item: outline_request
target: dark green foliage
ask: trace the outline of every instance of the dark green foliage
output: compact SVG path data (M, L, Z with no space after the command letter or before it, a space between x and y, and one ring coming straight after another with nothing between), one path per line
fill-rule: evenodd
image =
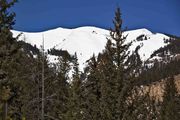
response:
M86 68L86 72L87 76L83 87L84 88L83 91L83 104L84 108L83 111L84 119L90 120L93 119L97 120L101 118L100 109L100 94L101 96L100 91L100 80L99 75L97 69L97 62L95 57L93 54L93 56L88 62L88 67Z
M66 57L70 60L71 60L71 56L68 52L67 50L58 50L54 48L53 48L49 50L48 49L48 54L58 56Z
M8 104L12 97L13 97L12 92L12 86L10 83L11 80L9 78L10 72L8 67L10 67L13 63L15 60L15 54L17 53L18 49L18 47L16 43L14 37L13 39L12 34L10 31L11 28L14 23L14 18L15 14L13 13L8 13L7 10L9 8L13 5L16 1L7 2L6 0L1 0L0 3L0 77L0 96L1 94L0 101L0 118L3 119L8 119L10 116L11 115L8 110Z
M139 86L140 85L147 85L152 83L153 82L157 82L168 77L169 77L169 73L174 76L180 74L180 59L178 58L174 58L174 61L173 59L169 61L167 62L169 63L167 63L163 61L154 61L153 63L154 65L150 67L147 66L149 65L145 65L143 69L142 67L142 72L140 76L139 77L139 81L135 83Z
M154 52L151 56L151 58L155 56L158 56L164 58L169 55L176 55L180 53L180 46L179 48L180 44L180 38L171 38L167 41L166 39L166 42L168 42L170 43L166 46L155 51Z
M160 112L160 120L168 120L172 119L175 120L179 120L180 116L180 102L179 97L176 86L175 81L173 76L172 76L167 79L166 80L165 88L164 91L165 91L164 93L162 105Z
M69 96L67 106L68 108L65 119L68 120L81 120L83 119L82 110L82 101L83 103L82 96L82 81L80 75L79 66L77 57L76 53L75 53L73 61L72 60L73 68L72 79L69 90Z
M140 35L135 39L138 41L140 41L147 40L147 36L143 34L141 35Z
M30 44L23 41L18 41L18 44L23 48L24 52L27 52L25 53L32 55L30 54L37 55L40 53L39 49L35 46L33 46Z
M69 96L69 85L68 80L69 82L69 76L68 76L70 69L70 62L67 57L61 57L61 56L57 59L59 60L57 64L57 75L55 87L56 91L54 92L56 93L55 96L54 105L55 105L53 109L55 115L53 116L55 116L61 120L64 120L66 117L65 113L66 114L68 109L67 105Z
M126 115L130 109L131 104L129 98L132 94L132 92L136 78L139 74L139 70L141 63L138 53L139 45L134 52L130 55L129 47L131 46L132 42L126 44L126 36L122 35L123 31L121 29L122 23L120 9L117 9L115 16L115 20L113 21L114 25L114 29L112 29L110 33L110 37L107 42L104 52L100 54L97 62L94 56L90 59L88 68L90 72L87 77L87 81L85 83L85 96L87 93L86 102L85 100L87 115L87 119L104 119L109 120L124 119L128 119Z
M17 3L17 0L11 0L9 1L5 0L1 0L0 3L0 30L1 32L5 30L6 29L10 30L11 28L12 30L12 25L16 24L15 23L14 21L15 13L8 13L7 10L8 9L12 6L13 6L16 1Z
M124 118L126 113L128 112L128 97L130 97L132 93L133 86L134 88L133 83L135 79L135 75L137 74L136 67L138 70L138 66L141 64L138 54L138 48L130 55L129 47L131 46L132 42L128 43L124 43L126 42L126 36L121 35L123 33L121 29L122 23L120 9L117 9L115 16L115 20L113 21L115 29L110 32L111 37L108 42L106 47L105 52L107 58L107 62L111 64L111 68L110 69L106 69L107 73L103 75L106 79L108 77L105 75L111 76L105 81L108 81L112 83L110 84L106 83L107 86L102 86L105 87L101 89L105 89L109 87L109 90L111 90L109 94L112 96L107 96L105 97L110 98L110 101L106 101L107 103L105 104L110 105L112 105L109 110L110 115L111 113L111 118L109 119L127 119L125 118ZM114 102L112 103L108 104L110 103L108 102Z

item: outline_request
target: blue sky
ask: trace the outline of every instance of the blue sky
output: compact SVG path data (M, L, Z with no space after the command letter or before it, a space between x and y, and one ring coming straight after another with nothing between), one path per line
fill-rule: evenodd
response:
M143 28L147 28L154 32L160 32L167 33L180 36L180 0L19 0L19 2L14 6L12 10L16 12L16 24L13 28L17 30L28 31L42 31L54 28L59 27L73 28L81 26L95 26L108 29L108 28L112 27L112 20L114 16L114 12L117 6L120 6L122 14L123 21L123 25L129 29Z

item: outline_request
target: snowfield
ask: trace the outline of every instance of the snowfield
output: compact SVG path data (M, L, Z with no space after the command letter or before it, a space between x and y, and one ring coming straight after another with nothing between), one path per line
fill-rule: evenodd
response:
M32 45L36 45L39 49L42 45L42 40L44 35L44 43L45 51L46 51L51 48L66 50L71 54L77 53L77 56L79 60L81 71L85 64L85 63L93 54L98 55L98 53L102 52L105 46L107 41L107 37L109 37L109 31L107 30L95 27L91 27L87 26L88 27L81 27L73 29L58 28L42 32L33 32L35 33L29 32L25 32L12 30L13 35L15 38L18 34L23 33L20 37L19 40L21 40L31 44ZM137 45L141 45L142 46L139 52L140 56L142 60L146 60L150 57L153 52L161 47L164 47L168 43L164 43L164 39L169 39L169 37L163 34L159 33L154 33L144 28L142 29L132 30L124 32L124 36L128 34L127 38L127 42L134 41L133 45L129 48L133 51ZM50 62L56 62L56 56L48 55ZM138 36L142 36L139 38L143 38L143 40L137 40Z

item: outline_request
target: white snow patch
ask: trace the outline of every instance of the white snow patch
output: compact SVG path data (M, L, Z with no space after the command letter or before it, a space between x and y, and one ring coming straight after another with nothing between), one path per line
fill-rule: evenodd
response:
M41 47L42 43L42 36L44 36L45 50L52 48L66 50L71 54L77 53L77 56L79 60L80 66L81 71L85 65L85 63L93 54L98 55L105 47L107 41L106 37L110 36L109 35L109 31L107 30L95 27L91 27L87 26L88 27L81 27L73 29L71 29L59 28L42 32L37 32L33 33L27 32L21 32L24 34L20 36L19 40L22 40L33 45L35 45L39 48ZM158 33L154 34L150 31L144 28L142 29L132 30L124 32L124 36L128 34L127 39L128 42L135 40L135 41L131 47L131 52L135 49L137 45L142 45L142 46L139 52L140 56L142 60L146 60L150 57L153 52L161 47L163 47L168 44L164 42L164 38L169 40L169 37L163 34ZM136 41L136 38L143 34L149 39L141 41ZM48 55L49 61L52 62L57 62L57 57L52 55ZM18 31L12 30L14 38L15 37L22 31Z

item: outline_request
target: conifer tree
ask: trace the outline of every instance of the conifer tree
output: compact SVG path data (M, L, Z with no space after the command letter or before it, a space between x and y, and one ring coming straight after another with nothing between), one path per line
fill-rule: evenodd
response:
M106 48L101 58L101 63L98 64L104 68L101 75L103 76L102 83L103 81L102 92L102 99L101 104L102 102L102 108L105 107L104 110L105 108L106 113L101 115L103 115L107 116L103 119L110 119L108 120L116 119L120 120L122 119L126 119L126 118L125 114L129 112L128 111L130 107L129 106L132 101L132 100L127 99L132 95L132 90L134 86L134 82L136 81L136 77L139 73L139 69L141 65L140 56L139 58L138 51L140 47L141 46L137 46L137 47L130 55L130 51L129 49L132 43L133 42L128 43L126 37L128 36L123 34L122 26L122 22L121 15L119 7L115 13L115 18L113 22L114 24L114 29L111 29L110 36L106 45Z
M78 60L76 52L75 54L72 61L73 72L72 75L72 80L70 84L69 93L68 104L67 102L68 109L66 115L66 119L69 120L82 120L83 116L82 118L82 101L83 103L82 98L82 81L80 76L81 74L79 70L79 65Z
M55 116L54 113L54 111L52 111L53 106L54 107L56 92L55 92L58 88L55 87L57 86L56 79L56 75L55 71L53 67L51 68L49 67L50 65L46 55L43 57L41 52L39 52L36 58L32 58L30 62L29 59L31 58L28 58L28 60L25 60L32 64L30 65L29 65L31 69L29 71L29 75L28 73L24 72L25 76L27 74L27 78L26 78L29 82L25 83L27 84L25 88L26 95L28 96L25 101L24 104L23 108L25 112L24 117L25 115L26 119L41 119L41 111L42 97L41 99L42 91L42 59L44 59L44 80L45 78L44 87L45 94L44 97L44 101L45 105L44 112L44 118L47 119L48 119Z
M167 79L166 80L165 87L164 91L163 100L160 113L160 120L171 120L169 119L178 120L180 117L180 111L179 106L180 108L179 104L180 105L179 97L178 95L176 86L175 81L173 76L171 76Z
M0 106L4 106L2 111L1 115L3 120L7 119L9 113L8 108L8 100L10 99L11 95L11 88L9 84L8 74L9 76L9 74L7 70L6 71L6 66L9 60L10 60L14 57L11 56L16 53L17 49L17 45L15 44L15 40L12 36L12 34L10 31L10 30L14 24L14 18L15 14L13 13L8 13L7 10L12 6L13 6L16 1L16 0L11 1L9 2L6 0L1 0L0 3L0 77L0 94L2 95L0 99ZM2 109L1 107L0 109Z
M55 105L53 110L55 114L56 118L61 119L66 119L66 114L68 109L67 104L69 96L69 79L70 63L70 58L68 56L70 55L65 55L67 56L59 56L58 60L59 60L57 64L57 73L56 84L55 89L56 87L56 92Z
M88 62L88 67L86 68L86 72L87 76L84 84L83 85L83 109L84 107L83 111L83 115L84 119L85 119L92 120L90 119L96 120L101 119L100 114L100 108L97 106L100 106L100 95L101 97L100 88L100 82L99 75L97 69L97 61L95 55L93 55L93 56Z

